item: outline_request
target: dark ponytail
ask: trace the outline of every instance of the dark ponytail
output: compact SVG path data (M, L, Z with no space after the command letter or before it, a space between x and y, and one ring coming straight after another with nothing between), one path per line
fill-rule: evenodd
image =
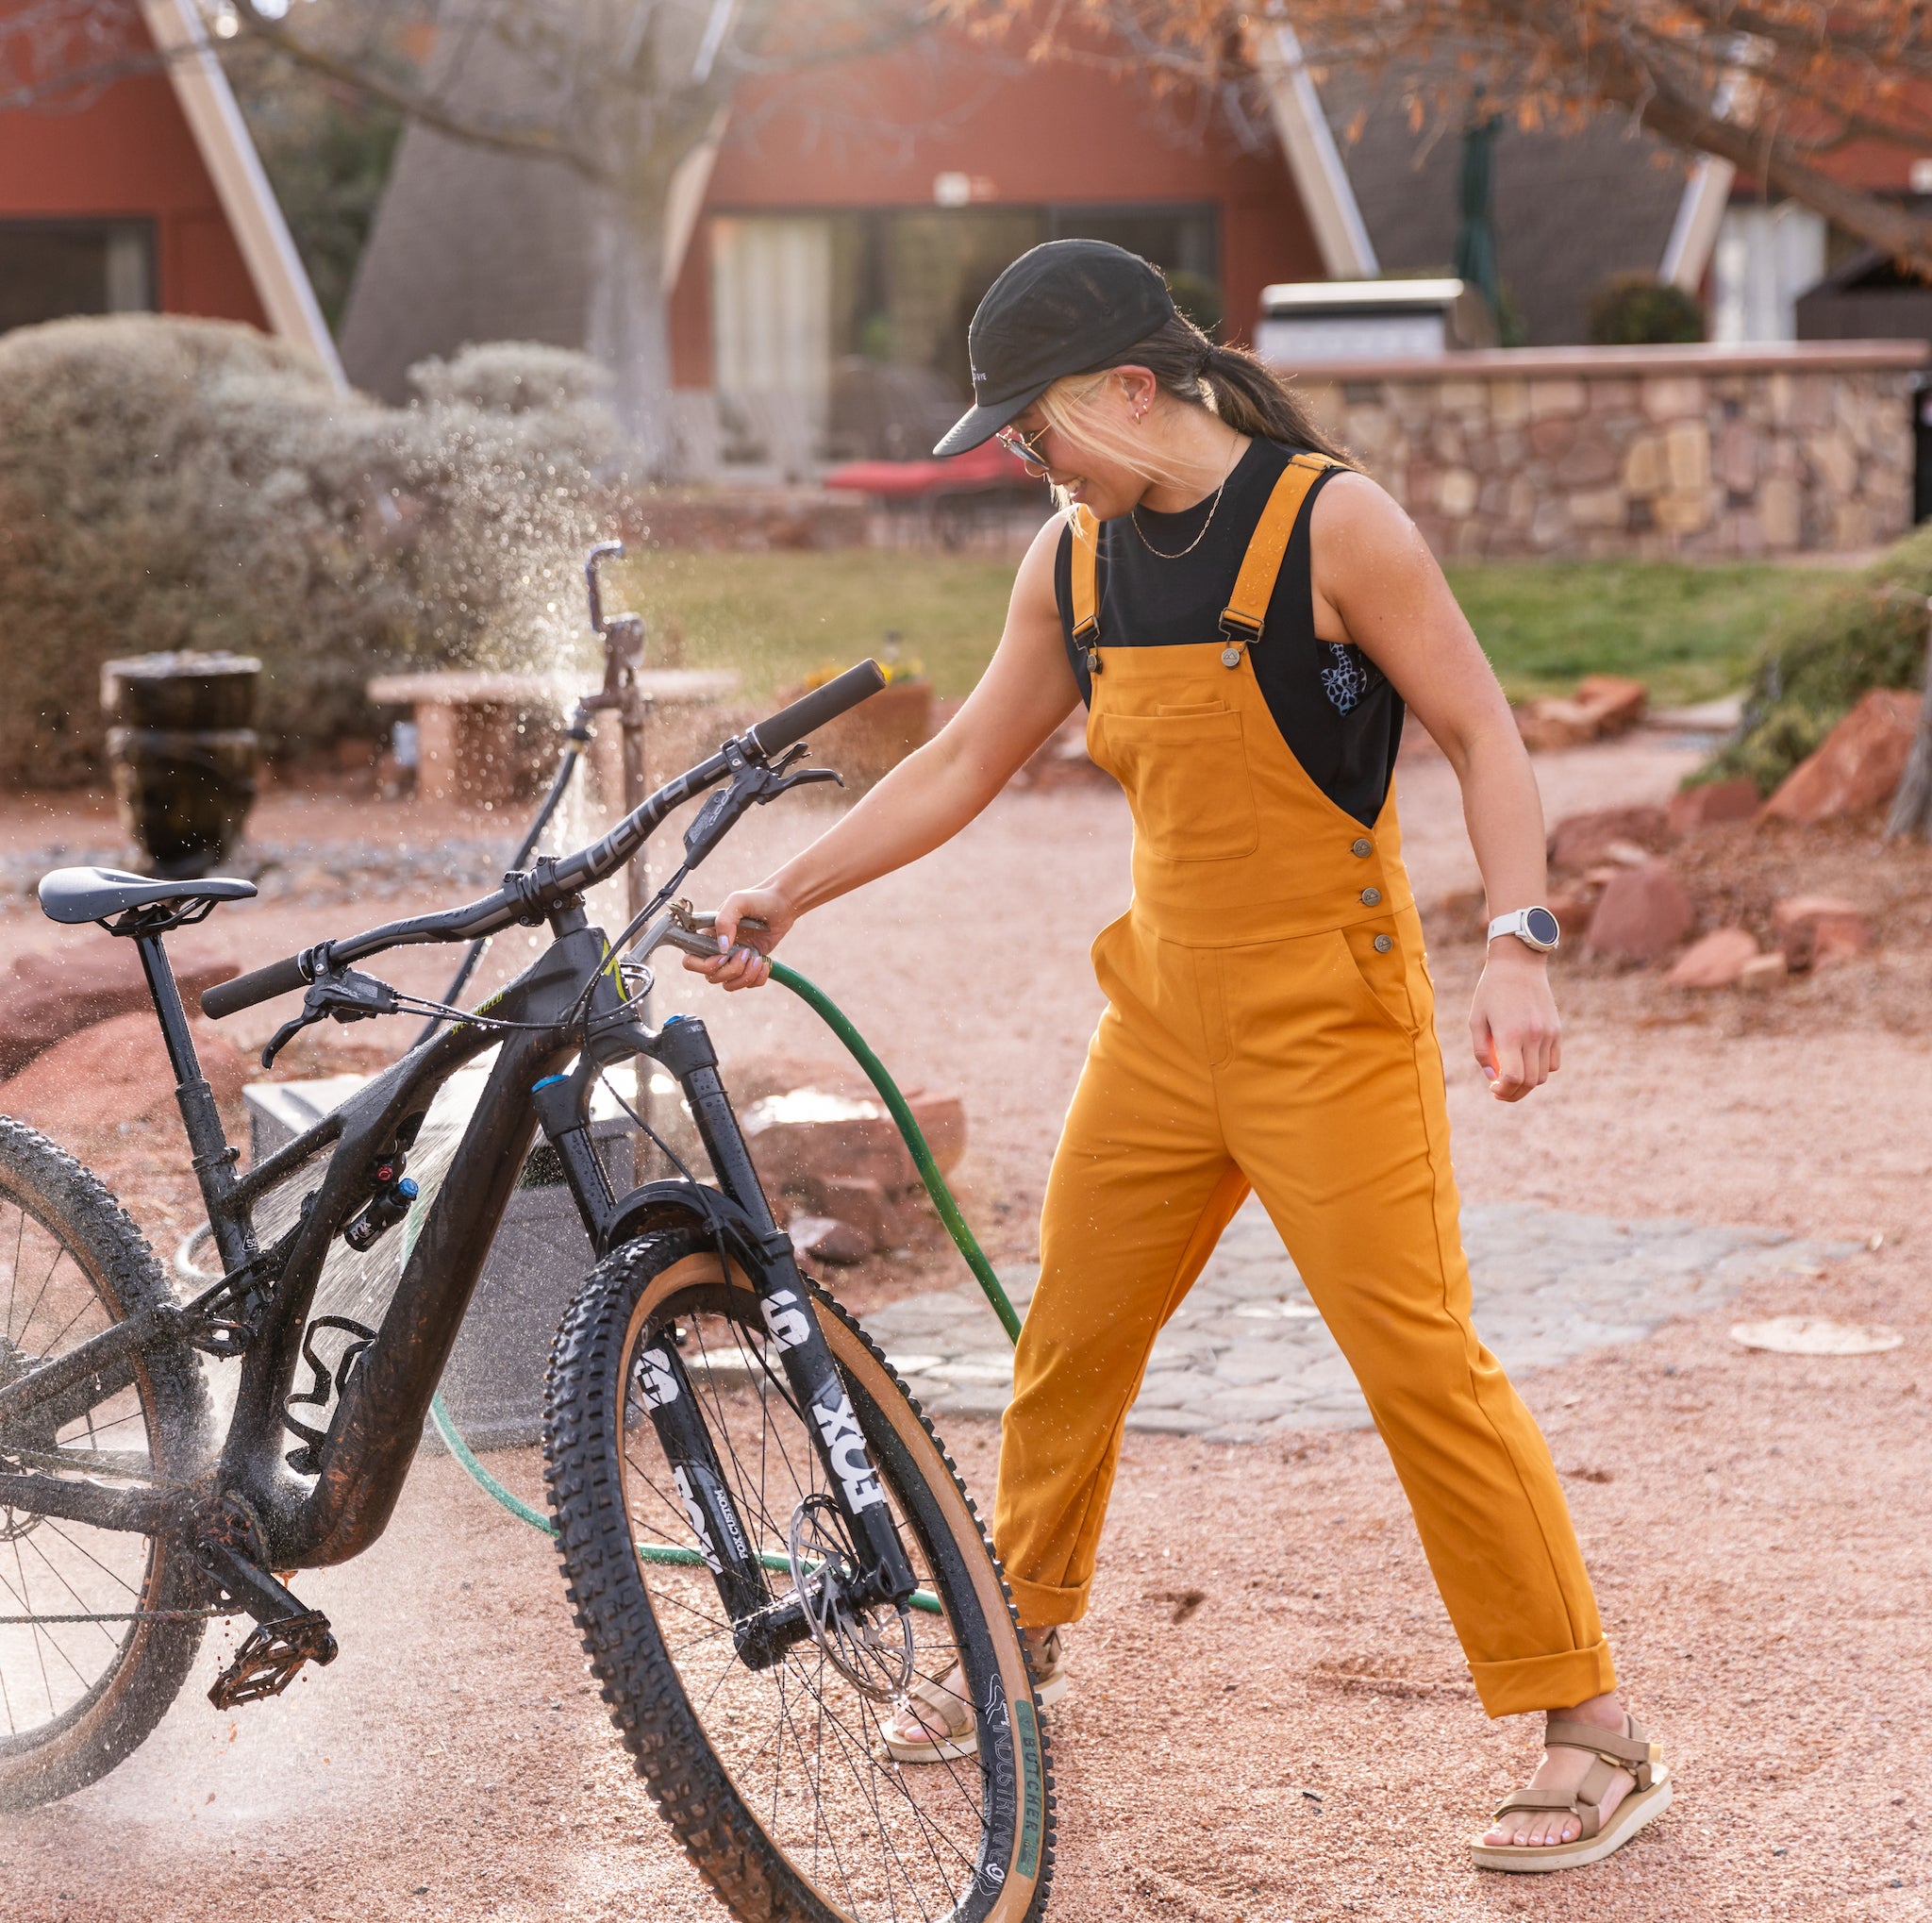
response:
M1322 453L1355 467L1353 456L1323 431L1290 382L1251 351L1215 343L1186 317L1177 314L1156 332L1115 357L1109 364L1147 366L1163 391L1187 403L1207 407L1240 434Z

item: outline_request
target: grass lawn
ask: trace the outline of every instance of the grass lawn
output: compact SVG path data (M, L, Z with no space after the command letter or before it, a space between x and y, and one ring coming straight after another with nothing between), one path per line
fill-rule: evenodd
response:
M1012 561L899 550L860 549L821 554L652 554L628 565L625 583L630 600L652 623L652 661L672 624L682 634L688 664L737 668L748 701L761 701L819 665L841 666L881 650L887 629L899 631L904 655L919 661L941 695L964 694L975 681L999 637L1014 571ZM1643 678L1660 706L1699 701L1741 687L1773 624L1807 600L1826 595L1844 577L1832 572L1746 564L1702 566L1666 562L1551 562L1465 564L1449 570L1452 584L1512 699L1567 691L1584 673L1613 672Z
M1657 706L1690 704L1728 693L1744 685L1772 629L1786 616L1820 600L1845 583L1842 572L1745 563L1716 565L1626 561L1514 561L1456 566L1447 571L1451 584L1512 700L1567 692L1583 674L1607 671L1645 680Z
M687 665L738 670L747 701L759 702L820 666L843 667L883 651L889 629L900 633L902 658L918 661L941 695L964 695L974 685L999 640L1015 569L1013 561L901 550L856 549L819 553L723 554L665 550L643 556L621 570L628 601L649 622L648 661L659 661L658 644L671 624L682 634Z

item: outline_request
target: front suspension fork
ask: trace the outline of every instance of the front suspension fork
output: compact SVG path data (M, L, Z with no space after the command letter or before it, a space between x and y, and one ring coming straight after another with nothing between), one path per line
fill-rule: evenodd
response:
M918 1587L847 1390L817 1320L790 1240L773 1215L717 1071L717 1061L702 1021L673 1016L657 1038L654 1051L682 1085L718 1181L758 1240L755 1283L766 1329L825 1472L828 1492L848 1530L861 1574L851 1604L904 1606ZM754 1667L764 1667L808 1632L797 1597L773 1605L763 1566L743 1528L680 1359L668 1337L643 1353L640 1386L686 1510L734 1627L741 1655Z

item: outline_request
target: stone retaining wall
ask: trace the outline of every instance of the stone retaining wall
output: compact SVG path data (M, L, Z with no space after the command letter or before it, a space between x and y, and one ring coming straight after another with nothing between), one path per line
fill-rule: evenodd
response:
M1928 359L1924 343L1871 341L1779 345L1479 350L1428 360L1310 364L1293 371L1323 422L1408 510L1440 557L1712 558L1854 551L1890 542L1911 526L1913 448L1911 371Z

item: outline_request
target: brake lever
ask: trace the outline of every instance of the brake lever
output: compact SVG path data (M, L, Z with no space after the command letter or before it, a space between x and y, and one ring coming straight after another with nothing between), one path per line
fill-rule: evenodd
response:
M340 969L322 974L307 990L302 1012L282 1026L263 1049L260 1059L263 1069L271 1067L276 1056L302 1029L328 1018L342 1024L400 1012L395 989L379 979L352 969Z

